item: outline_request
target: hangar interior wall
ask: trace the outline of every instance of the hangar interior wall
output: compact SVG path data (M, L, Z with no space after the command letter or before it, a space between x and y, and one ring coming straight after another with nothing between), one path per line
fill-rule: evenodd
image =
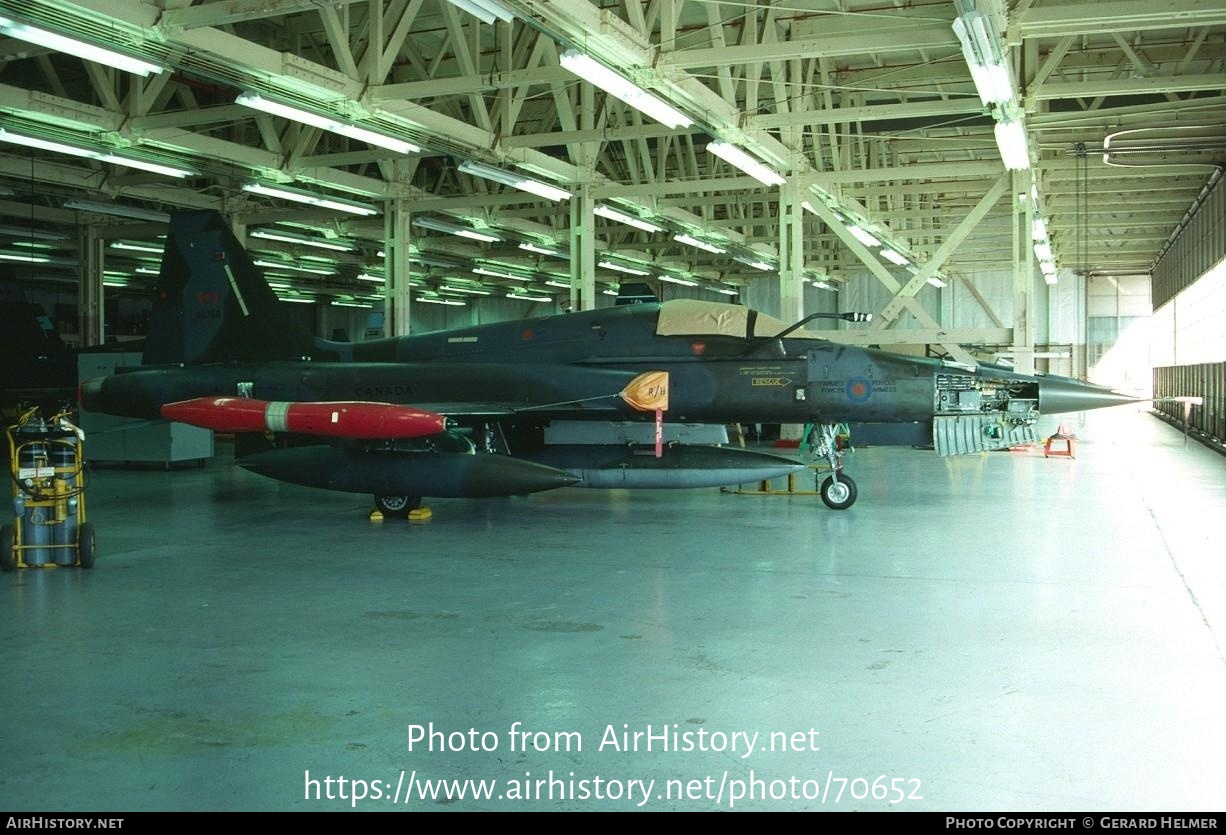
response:
M1202 406L1191 408L1190 427L1221 444L1226 442L1226 267L1226 189L1222 188L1220 175L1214 175L1154 268L1154 301L1158 306L1153 315L1151 346L1155 397L1197 396L1205 398ZM1155 403L1155 409L1182 420L1183 406L1177 403Z

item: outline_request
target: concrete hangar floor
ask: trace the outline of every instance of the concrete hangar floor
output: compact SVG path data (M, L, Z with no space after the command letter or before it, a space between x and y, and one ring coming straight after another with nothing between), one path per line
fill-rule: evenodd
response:
M97 470L87 493L100 544L96 569L17 572L0 577L5 717L0 726L0 807L39 811L450 809L747 809L1003 811L1220 810L1226 776L1226 567L1226 460L1144 413L1114 410L1071 421L1080 438L1077 460L1000 452L949 460L911 448L863 448L849 459L862 496L849 512L827 511L815 497L744 497L711 490L652 492L562 490L521 499L435 501L429 523L368 522L366 498L286 486L248 474L219 456L202 470Z

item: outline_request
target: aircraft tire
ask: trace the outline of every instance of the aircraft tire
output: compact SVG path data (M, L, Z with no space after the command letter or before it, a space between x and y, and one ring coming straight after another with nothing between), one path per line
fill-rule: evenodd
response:
M412 495L375 495L374 500L376 508L386 517L395 518L407 518L409 512L421 506L421 497Z
M11 524L5 524L0 529L0 571L7 572L15 570L17 564L16 537L15 527Z
M96 559L96 538L94 525L89 522L81 523L79 532L78 551L78 561L81 568L90 569L94 567Z
M827 507L836 510L845 510L852 506L856 500L858 495L857 487L854 481L844 473L840 473L836 483L833 476L827 477L822 483L820 489L821 498Z

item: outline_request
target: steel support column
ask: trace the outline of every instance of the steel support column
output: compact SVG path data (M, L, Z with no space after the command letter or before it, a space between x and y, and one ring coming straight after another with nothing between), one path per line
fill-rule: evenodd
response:
M402 199L386 201L384 216L384 257L385 335L390 336L402 336L411 333L411 298L409 249L410 243L410 214Z
M1013 278L1014 312L1013 321L1014 337L1012 346L1014 367L1020 373L1033 374L1035 370L1035 325L1034 321L1035 301L1035 287L1032 239L1032 202L1030 198L1032 182L1032 169L1013 172L1012 192L1015 196L1012 202L1013 236Z
M91 223L83 227L79 235L80 271L78 310L80 346L85 347L104 344L105 339L105 306L103 280L105 240L97 234L97 227Z
M779 297L780 301L778 314L783 321L794 322L804 317L804 246L803 227L804 215L799 178L792 176L779 189L780 243Z
M571 287L570 294L571 310L594 310L596 297L595 282L595 230L594 211L595 201L591 184L585 182L579 186L571 200L570 241L570 269Z

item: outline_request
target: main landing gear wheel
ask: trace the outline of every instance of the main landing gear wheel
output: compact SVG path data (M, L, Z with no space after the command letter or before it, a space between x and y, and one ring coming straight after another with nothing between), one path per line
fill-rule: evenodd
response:
M421 497L409 495L375 495L374 500L376 508L386 517L395 518L407 518L409 512L421 506Z
M827 477L820 486L820 495L823 502L830 508L836 510L844 510L850 507L856 500L858 491L855 483L847 474L839 473L837 482L833 476Z

